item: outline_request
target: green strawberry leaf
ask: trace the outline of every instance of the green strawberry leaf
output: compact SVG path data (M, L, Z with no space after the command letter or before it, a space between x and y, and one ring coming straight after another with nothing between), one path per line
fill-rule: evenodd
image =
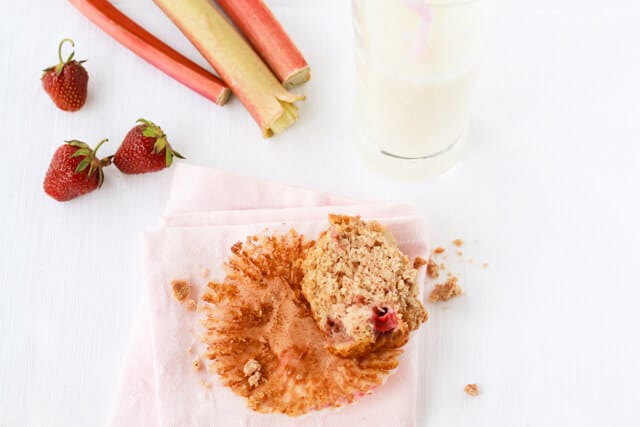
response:
M154 144L153 148L153 152L155 153L159 153L163 150L165 149L168 144L168 143L164 135L159 137L158 137Z
M70 140L68 141L64 141L68 144L75 147L82 148L87 148L88 150L89 146L87 144L81 141L75 140Z
M166 151L165 149L165 157L166 167L170 167L172 165L173 161L173 156L171 150L167 149Z
M72 158L80 156L89 156L91 153L90 149L82 148L80 149L79 149L71 155Z
M178 152L173 150L172 151L172 155L181 159L186 159L186 157L185 157Z
M89 157L85 157L77 166L75 170L75 173L78 173L84 170L91 164L91 160Z
M158 136L155 130L150 127L146 127L142 132L143 136L148 137L156 137Z

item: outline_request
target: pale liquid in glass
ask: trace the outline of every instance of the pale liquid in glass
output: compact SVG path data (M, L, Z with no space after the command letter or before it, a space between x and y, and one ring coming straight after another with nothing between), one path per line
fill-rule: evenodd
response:
M485 0L458 1L448 0L438 2L415 0L357 0L353 2L356 36L356 90L354 106L354 130L356 142L373 162L395 174L422 175L437 174L449 168L456 160L463 144L469 120L470 101L485 40L486 11Z

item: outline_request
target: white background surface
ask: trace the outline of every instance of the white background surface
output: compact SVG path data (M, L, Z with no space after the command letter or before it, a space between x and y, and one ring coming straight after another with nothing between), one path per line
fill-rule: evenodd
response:
M191 162L298 185L383 201L411 201L430 219L432 244L444 244L459 236L467 241L462 262L452 268L461 274L465 296L444 306L431 306L426 332L430 352L424 363L425 395L420 397L421 426L635 426L640 405L639 280L640 86L640 7L633 1L502 2L476 96L471 143L460 166L442 177L413 184L393 182L372 174L362 165L348 143L352 73L350 11L347 1L268 1L312 65L313 81L299 90L307 95L300 121L282 136L266 142L237 100L222 109L176 83L110 39L64 1L4 2L0 22L0 123L3 159L0 171L0 426L91 426L104 424L110 409L134 319L142 297L140 231L154 228L165 203L171 172L129 178L109 170L102 190L64 205L44 196L41 183L53 150L66 139L77 138L94 144L103 137L111 138L102 153L112 152L139 116L161 123L173 143ZM39 70L55 62L57 42L65 36L77 41L77 58L89 58L90 93L87 105L78 113L59 112L41 89ZM117 6L202 65L196 50L149 1L116 1ZM469 382L478 382L482 395L476 399L466 398L461 389Z

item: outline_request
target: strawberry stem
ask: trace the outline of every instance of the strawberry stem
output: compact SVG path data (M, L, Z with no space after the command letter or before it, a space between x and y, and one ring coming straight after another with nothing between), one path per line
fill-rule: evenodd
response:
M108 139L104 139L100 141L93 151L94 154L97 153L98 149L106 142L108 141Z
M66 38L59 43L58 50L58 56L60 64L65 64L69 62L70 62L74 55L75 51L72 50L71 54L69 56L66 61L63 61L62 56L62 48L64 44L68 42L72 44L70 45L75 48L75 44L72 39Z
M100 166L102 167L106 167L111 166L114 155L110 155L100 160Z

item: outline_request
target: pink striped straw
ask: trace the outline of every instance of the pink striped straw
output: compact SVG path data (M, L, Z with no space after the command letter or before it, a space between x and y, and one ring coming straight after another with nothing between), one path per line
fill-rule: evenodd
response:
M427 4L425 0L406 0L408 6L418 15L420 19L416 36L416 39L414 43L414 50L417 58L421 60L426 58L428 42L431 34L433 15L432 7Z

